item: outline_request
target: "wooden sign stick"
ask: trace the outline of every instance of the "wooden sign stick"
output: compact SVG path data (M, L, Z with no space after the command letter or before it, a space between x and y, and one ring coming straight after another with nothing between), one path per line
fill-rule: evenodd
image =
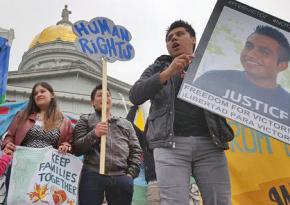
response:
M108 121L107 120L107 82L107 63L105 59L103 57L102 60L102 99L102 117L101 121L104 122ZM105 162L106 144L106 135L102 135L101 138L100 157L100 165L99 174L105 174Z

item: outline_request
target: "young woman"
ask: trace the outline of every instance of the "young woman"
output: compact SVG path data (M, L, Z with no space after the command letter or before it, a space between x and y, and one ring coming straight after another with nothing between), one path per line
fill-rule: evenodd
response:
M3 142L2 147L6 153L11 155L16 149L16 145L37 148L52 146L57 149L62 153L65 153L71 151L71 143L73 131L70 120L64 117L64 116L58 108L53 88L47 82L39 82L34 85L30 96L27 108L16 115L13 121L8 128L8 132Z

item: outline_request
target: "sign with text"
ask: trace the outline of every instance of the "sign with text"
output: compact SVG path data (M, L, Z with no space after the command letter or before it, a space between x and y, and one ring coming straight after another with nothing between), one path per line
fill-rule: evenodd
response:
M89 22L81 20L73 24L73 29L74 33L78 36L75 42L76 47L83 53L84 53L94 60L99 60L102 58L109 62L113 62L117 60L123 61L127 61L132 59L135 55L133 46L130 44L131 36L130 32L124 27L119 25L115 25L113 21L107 18L103 17L96 17Z
M54 205L63 204L76 205L78 201L78 190L79 178L82 166L82 162L76 157L70 154L59 154L58 151L51 147L41 148L31 148L18 146L13 156L12 168L7 203L9 205L46 204Z
M286 205L290 203L289 192L290 194L290 145L277 140L255 130L242 125L234 121L230 120L228 122L235 132L235 138L229 143L230 149L226 151L231 180L232 200L233 205L257 204L270 205Z
M187 72L178 96L179 98L255 129L284 142L290 145L290 71L288 67L290 55L290 23L284 21L251 7L233 0L222 0L217 2L200 42L197 48L194 59Z

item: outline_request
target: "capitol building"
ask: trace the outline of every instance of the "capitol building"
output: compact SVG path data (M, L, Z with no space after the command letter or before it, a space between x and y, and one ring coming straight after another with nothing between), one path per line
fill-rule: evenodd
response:
M29 96L33 86L36 82L45 81L52 85L55 91L60 109L69 116L76 118L83 113L88 113L93 111L90 101L90 94L93 88L102 81L102 61L96 62L84 54L77 50L74 44L76 37L72 30L72 24L69 20L69 15L71 12L67 10L67 5L62 12L62 19L54 25L49 26L41 31L32 39L27 51L23 54L22 59L17 71L10 71L8 75L7 90L7 102L17 102L27 100ZM107 82L112 94L113 101L112 114L120 116L126 117L126 108L130 106L128 96L131 85L116 79L108 76Z

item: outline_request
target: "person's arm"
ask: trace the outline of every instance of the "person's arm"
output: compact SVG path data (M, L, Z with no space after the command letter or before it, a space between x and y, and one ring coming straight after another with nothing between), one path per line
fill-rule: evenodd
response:
M16 147L14 143L15 139L16 132L19 125L20 118L23 112L18 112L9 126L1 147L1 149L6 151L7 153L12 154L16 149Z
M2 176L5 172L12 158L13 157L4 153L0 159L0 176Z
M136 105L139 105L150 99L154 97L156 93L157 93L162 89L163 85L160 81L160 71L159 71L163 65L156 63L147 68L143 73L141 76L135 83L130 90L129 94L129 98L132 103Z
M82 116L81 116L76 125L74 129L73 139L72 146L74 154L78 155L77 156L85 154L91 150L94 149L95 145L101 140L98 139L100 138L96 136L95 129L89 130L88 123L88 116L86 115Z
M129 136L129 153L128 162L127 175L129 175L133 177L131 178L136 178L138 175L140 171L141 158L142 150L140 146L139 142L134 130L133 126L130 123Z
M129 98L132 103L136 105L139 105L150 99L154 98L154 97L163 87L167 82L169 80L175 75L182 72L189 64L191 62L192 56L183 54L175 58L170 64L170 61L161 59L162 56L157 59L154 64L153 64L146 69L141 76L131 88L129 94Z
M64 116L64 117L60 130L60 135L61 133L58 149L60 153L65 153L70 152L72 151L71 142L72 144L73 132L73 127L71 121Z

